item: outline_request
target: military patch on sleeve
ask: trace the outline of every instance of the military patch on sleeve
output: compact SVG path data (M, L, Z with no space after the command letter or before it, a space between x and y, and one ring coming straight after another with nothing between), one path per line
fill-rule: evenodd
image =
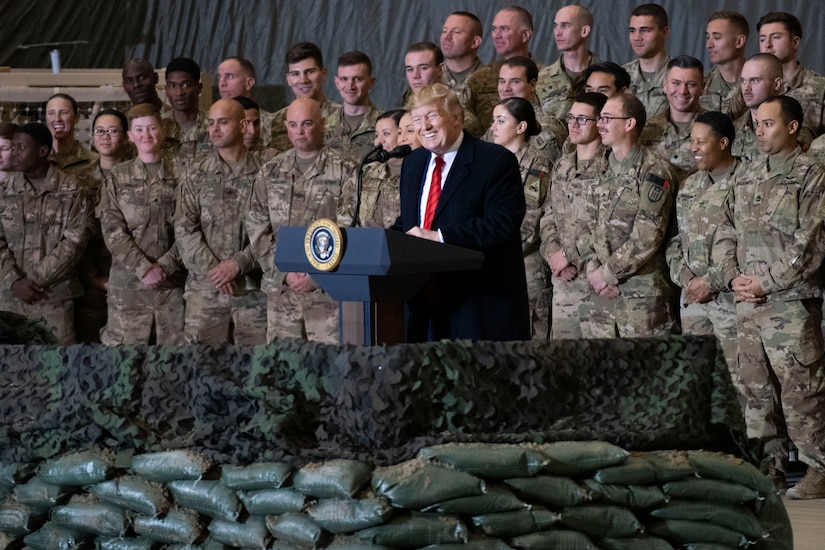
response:
M547 174L547 173L541 170L535 169L530 169L528 173L530 175L534 176L538 178L544 178Z
M670 182L657 175L651 173L647 173L646 180L652 184L648 189L648 200L652 203L660 202L665 196L669 189Z

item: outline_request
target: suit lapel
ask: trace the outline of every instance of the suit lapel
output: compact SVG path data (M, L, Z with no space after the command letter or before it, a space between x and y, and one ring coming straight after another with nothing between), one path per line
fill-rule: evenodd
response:
M456 194L470 172L470 165L473 160L473 156L474 148L473 143L474 139L465 131L463 141L458 151L455 159L447 177L443 190L440 196L434 217L434 223L447 204Z

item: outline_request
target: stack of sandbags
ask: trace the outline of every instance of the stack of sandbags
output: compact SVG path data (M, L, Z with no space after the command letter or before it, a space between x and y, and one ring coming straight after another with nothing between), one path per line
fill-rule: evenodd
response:
M422 448L415 459L380 469L355 460L333 459L296 468L284 463L257 463L245 466L211 464L195 451L179 450L137 455L118 469L113 454L104 450L73 453L38 465L8 465L0 468L0 496L5 495L0 511L0 548L65 549L93 547L107 550L223 548L289 549L462 548L472 549L595 548L615 549L724 548L791 548L788 518L768 479L751 466L729 455L696 451L632 453L604 442L564 442L538 445L450 444Z

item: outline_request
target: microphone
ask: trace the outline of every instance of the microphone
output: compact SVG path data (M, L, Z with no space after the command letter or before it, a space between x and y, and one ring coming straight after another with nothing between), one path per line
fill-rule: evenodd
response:
M411 154L412 150L411 145L400 145L389 151L384 150L380 145L376 155L378 162L384 163L393 158L403 158Z

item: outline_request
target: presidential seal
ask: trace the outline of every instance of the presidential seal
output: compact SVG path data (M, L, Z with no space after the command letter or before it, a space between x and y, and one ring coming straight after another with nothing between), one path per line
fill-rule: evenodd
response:
M343 236L341 231L334 221L326 218L322 218L312 223L307 229L305 240L305 253L308 261L314 268L320 271L330 271L338 267L343 251Z

